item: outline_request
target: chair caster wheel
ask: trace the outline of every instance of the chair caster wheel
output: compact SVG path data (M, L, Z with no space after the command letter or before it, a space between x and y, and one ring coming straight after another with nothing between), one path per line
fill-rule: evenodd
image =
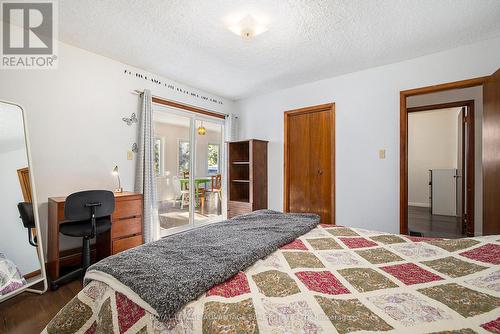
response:
M58 284L52 282L51 281L50 286L51 291L55 291L58 290L59 286Z

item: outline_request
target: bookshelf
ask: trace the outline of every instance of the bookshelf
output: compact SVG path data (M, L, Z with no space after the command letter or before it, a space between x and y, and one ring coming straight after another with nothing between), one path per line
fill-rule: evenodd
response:
M267 208L267 141L253 139L248 140L229 142L228 145L228 192L229 196L228 207L228 218L258 210Z

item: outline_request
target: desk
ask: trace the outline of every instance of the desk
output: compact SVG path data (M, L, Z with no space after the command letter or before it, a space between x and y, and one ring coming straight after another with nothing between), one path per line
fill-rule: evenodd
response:
M111 217L112 225L111 231L98 235L95 247L92 251L92 255L97 260L101 259L139 245L143 243L142 219L143 207L142 194L127 192L115 193L115 210ZM80 264L81 258L81 247L76 249L60 251L59 244L60 237L59 228L64 220L64 206L66 197L52 197L48 199L48 240L47 251L48 255L47 262L48 273L51 279L57 279L60 275L60 268L66 265Z

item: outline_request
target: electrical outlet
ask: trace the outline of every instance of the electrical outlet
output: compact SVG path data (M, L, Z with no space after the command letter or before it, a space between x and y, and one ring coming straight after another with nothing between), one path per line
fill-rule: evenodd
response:
M380 149L379 152L379 159L385 159L386 157L386 150L384 149Z
M127 152L127 160L133 160L133 151L129 150Z

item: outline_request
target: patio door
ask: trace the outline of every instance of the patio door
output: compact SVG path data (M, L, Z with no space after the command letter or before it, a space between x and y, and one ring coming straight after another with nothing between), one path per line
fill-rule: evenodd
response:
M158 207L158 228L161 237L186 230L201 225L223 220L224 190L224 147L223 143L224 121L166 106L154 105L155 149L155 165Z
M223 124L206 118L196 117L195 121L194 136L195 149L193 167L194 197L195 201L194 206L194 225L201 225L222 220L222 212L226 212L222 208L222 188L222 166L223 136Z

